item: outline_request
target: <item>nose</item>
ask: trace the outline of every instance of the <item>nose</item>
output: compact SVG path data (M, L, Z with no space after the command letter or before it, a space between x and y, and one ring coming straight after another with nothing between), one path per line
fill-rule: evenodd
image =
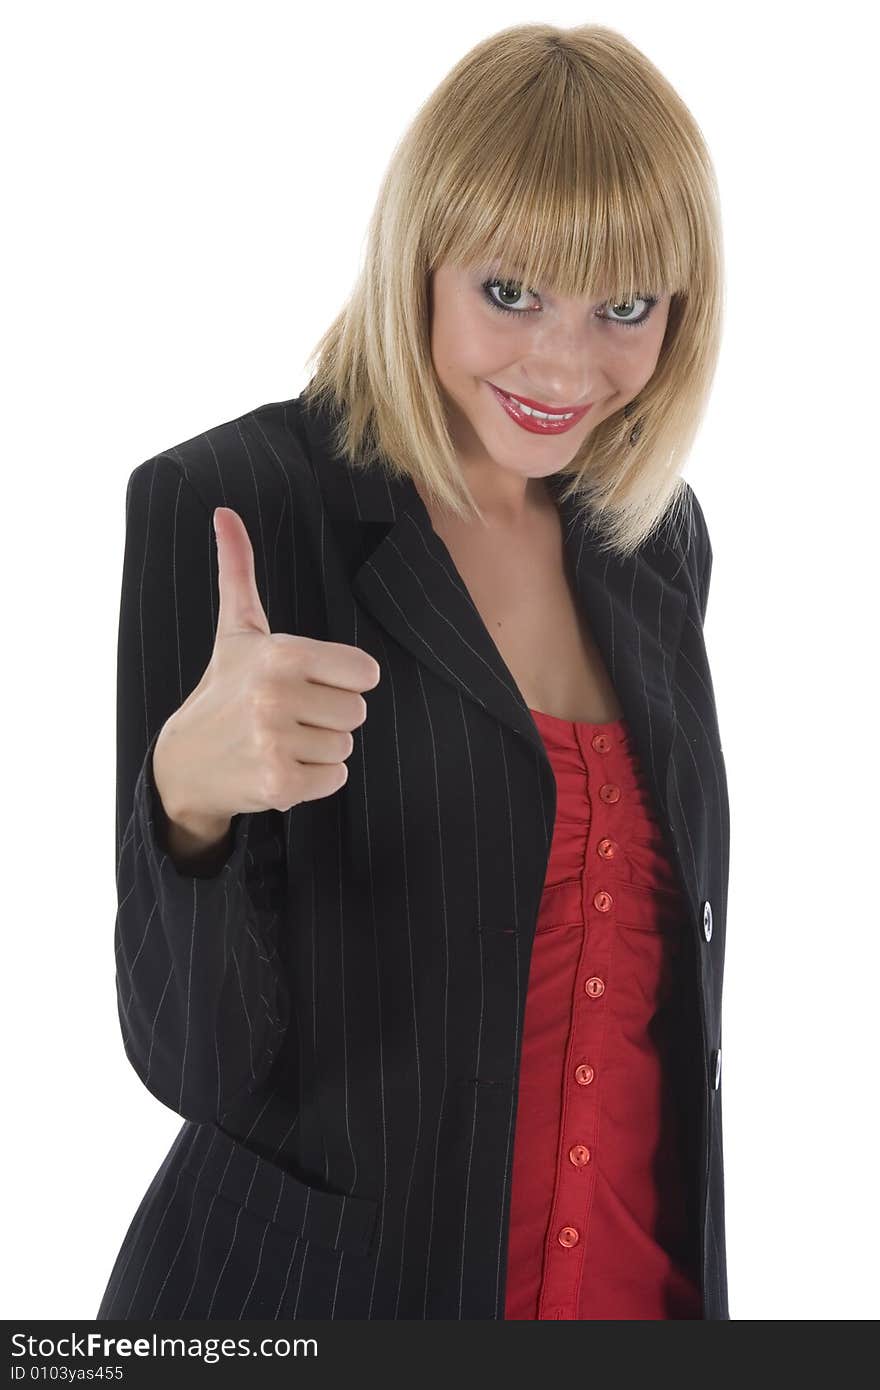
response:
M589 340L581 317L578 325L542 324L532 345L533 350L523 364L523 386L526 404L549 411L561 411L582 408L592 402L601 392L601 366L597 359L595 340Z
M540 371L526 369L522 390L528 394L515 393L527 406L550 413L562 413L584 409L592 403L598 393L598 388L595 373L585 373L582 369L575 372L568 370L549 371L544 362Z

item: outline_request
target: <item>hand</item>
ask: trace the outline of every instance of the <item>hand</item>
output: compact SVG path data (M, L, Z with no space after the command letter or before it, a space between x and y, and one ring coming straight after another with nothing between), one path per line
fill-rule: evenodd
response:
M154 749L153 774L167 816L174 821L220 826L237 813L281 809L334 794L347 780L346 761L354 746L352 731L366 720L367 706L361 692L375 687L382 672L373 658L360 648L287 633L271 633L256 585L253 552L244 522L234 510L219 506L214 513L219 575L219 616L212 656L200 682L162 728Z

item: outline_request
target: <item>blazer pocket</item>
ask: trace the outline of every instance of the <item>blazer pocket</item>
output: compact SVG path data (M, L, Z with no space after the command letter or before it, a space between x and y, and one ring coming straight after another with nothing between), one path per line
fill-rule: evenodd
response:
M321 1189L306 1183L228 1134L215 1124L208 1122L199 1125L199 1133L182 1166L199 1186L210 1189L255 1217L292 1237L335 1251L344 1251L356 1255L366 1255L375 1229L380 1203L374 1199Z

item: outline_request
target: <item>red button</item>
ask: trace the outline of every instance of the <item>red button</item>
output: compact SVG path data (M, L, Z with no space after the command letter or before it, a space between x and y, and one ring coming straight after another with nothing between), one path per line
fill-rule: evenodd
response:
M600 732L595 734L591 741L592 747L598 752L604 753L609 751L611 747L611 740L607 734Z
M570 1149L569 1154L570 1161L576 1166L582 1166L589 1163L591 1157L589 1148L583 1145L575 1145Z
M588 1064L581 1064L576 1068L575 1075L579 1085L584 1085L590 1084L594 1078L594 1069Z
M586 982L584 987L587 994L591 997L595 998L600 996L604 993L605 987L604 981L598 977L590 977Z
M593 897L594 906L600 911L605 912L609 911L613 903L613 899L610 893L604 890L599 890Z
M605 859L610 859L614 857L617 847L615 842L609 838L604 838L597 843L597 853Z
M615 803L620 799L621 793L620 787L610 783L601 785L599 792L601 799L607 803Z
M557 1238L559 1243L564 1247L569 1248L575 1245L579 1239L579 1233L574 1227L566 1226L561 1229Z

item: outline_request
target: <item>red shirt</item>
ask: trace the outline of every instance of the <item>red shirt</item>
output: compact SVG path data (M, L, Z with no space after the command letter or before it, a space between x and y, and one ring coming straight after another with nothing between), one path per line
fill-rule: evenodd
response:
M661 1009L676 981L673 968L685 914L674 872L625 719L604 723L572 722L532 709L557 779L557 815L530 965L514 1148L505 1319L702 1319L700 1288L674 1255L688 1249L683 1200L683 1173L660 1039Z

